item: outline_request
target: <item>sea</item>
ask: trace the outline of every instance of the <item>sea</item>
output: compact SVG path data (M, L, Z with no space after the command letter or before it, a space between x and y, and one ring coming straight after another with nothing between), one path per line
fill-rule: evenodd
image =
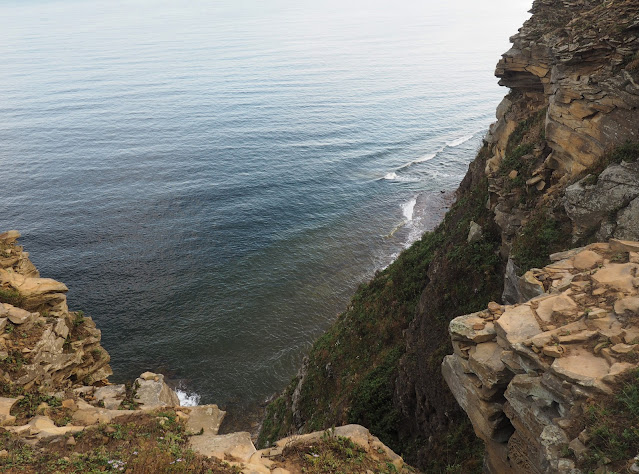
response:
M496 62L509 47L508 39L528 16L531 0L448 0L312 0L0 0L0 230L17 229L41 274L67 283L69 306L93 318L101 330L103 346L110 352L114 383L128 381L148 370L163 373L179 391L183 404L215 403L235 414L249 413L292 380L312 342L336 319L359 284L390 264L400 252L439 222L494 116L496 107L506 92L493 75Z

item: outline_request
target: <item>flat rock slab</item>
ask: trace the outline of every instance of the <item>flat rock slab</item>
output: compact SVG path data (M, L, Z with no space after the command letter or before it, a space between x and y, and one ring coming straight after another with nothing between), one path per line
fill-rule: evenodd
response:
M222 435L209 435L205 434L197 436L190 437L189 442L193 450L209 457L214 457L221 460L233 460L241 462L248 462L251 456L257 451L251 440L249 432L237 432L232 434Z
M616 239L610 239L610 247L612 251L619 252L639 252L639 242L633 241L628 241Z
M526 305L519 305L521 306L508 307L504 313L499 319L495 321L495 328L498 335L509 342L510 344L514 344L525 341L534 336L542 332L542 331L534 316L530 307Z
M639 267L639 265L631 263L625 264L608 264L606 267L599 270L592 276L592 279L600 285L603 286L627 293L634 292L633 278L635 277L635 273Z
M10 414L11 407L19 400L15 398L6 398L0 397L0 426L7 424L13 423L15 421L16 417Z
M571 382L590 387L597 387L599 381L609 373L610 367L605 359L594 355L584 349L580 349L571 352L569 355L555 360L551 366L552 370L559 376Z
M189 418L186 424L187 430L193 433L198 433L202 430L204 434L217 435L221 424L226 414L226 412L219 409L217 405L203 405L199 406L191 407Z
M63 436L68 433L76 433L83 430L85 426L77 426L69 425L61 427L56 426L52 419L46 416L37 416L31 419L27 425L6 427L7 430L18 434L34 435L38 439L43 439L58 436Z
M41 295L48 293L54 293L67 292L68 288L65 284L49 278L42 278L26 277L17 273L13 273L0 269L0 279L8 284L15 289L19 291L22 295L27 297Z
M93 407L88 408L81 408L72 415L73 422L86 426L101 423L110 423L113 419L123 415L134 414L141 414L145 412L137 410L125 410L105 409Z
M458 317L450 321L449 330L453 340L464 340L478 343L490 341L495 338L495 331L493 322L488 322L479 316L479 312L467 315Z

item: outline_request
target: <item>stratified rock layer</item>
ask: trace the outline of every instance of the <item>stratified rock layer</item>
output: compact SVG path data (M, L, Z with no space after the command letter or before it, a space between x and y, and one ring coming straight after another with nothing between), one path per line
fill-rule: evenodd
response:
M548 105L546 118L546 138L553 151L546 164L558 174L573 176L593 165L612 143L637 139L637 108L639 104L639 70L636 53L639 48L639 4L633 0L606 2L587 0L577 2L565 0L537 0L532 7L533 16L511 39L513 46L503 57L497 66L496 75L501 78L500 84L538 97Z
M0 301L6 301L0 304L0 382L18 385L27 390L35 386L42 391L57 391L80 383L91 384L107 378L112 372L109 364L110 356L100 345L101 333L92 320L79 312L69 312L65 293L69 290L64 284L48 278L42 278L21 247L15 243L20 234L15 230L0 234Z
M639 341L639 243L613 240L608 244L600 243L555 255L553 263L540 270L533 270L523 282L535 280L548 291L522 304L507 306L491 303L486 310L454 319L449 326L454 354L446 357L442 365L444 377L460 406L467 412L477 435L487 443L487 470L497 473L520 472L575 472L573 460L561 458L568 444L577 445L563 429L582 417L584 404L589 398L611 393L621 377L638 367Z

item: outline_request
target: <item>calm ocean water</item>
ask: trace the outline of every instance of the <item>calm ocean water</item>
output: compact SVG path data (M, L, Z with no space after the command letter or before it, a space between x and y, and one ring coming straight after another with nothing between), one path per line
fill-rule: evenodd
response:
M396 1L174 1L156 0L108 1L15 1L0 1L0 230L17 228L41 273L67 283L71 309L83 309L102 329L104 345L111 355L115 381L131 379L146 370L161 371L205 401L237 410L263 400L290 380L309 346L345 306L356 285L390 262L399 251L436 224L446 206L445 193L458 186L504 93L493 76L494 65L526 15L530 0L482 2Z

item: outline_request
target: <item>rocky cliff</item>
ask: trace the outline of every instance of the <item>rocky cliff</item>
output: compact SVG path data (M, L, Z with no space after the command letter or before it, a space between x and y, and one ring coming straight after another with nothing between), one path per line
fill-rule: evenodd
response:
M108 356L99 345L99 331L80 313L67 311L64 284L41 278L10 232L0 239L1 286L0 343L4 398L0 400L1 419L14 427L0 433L5 443L17 448L2 455L19 468L21 445L46 446L69 464L78 460L61 454L75 448L88 467L158 466L187 460L192 471L229 469L189 453L188 446L205 455L243 464L247 472L284 472L278 469L320 470L337 462L368 457L370 470L397 469L399 458L381 448L375 436L427 472L541 472L633 468L639 398L639 378L631 371L636 362L636 245L609 239L639 240L639 4L634 0L535 0L531 17L512 39L513 46L498 63L496 75L510 89L443 222L400 255L396 261L358 289L346 311L314 345L298 375L268 409L256 450L245 434L218 436L220 411L212 406L201 411L154 403L169 392L158 375L145 373L138 383L146 402L129 387L106 385ZM297 436L348 423L367 426L372 434L348 427L353 446L330 431L304 438ZM128 458L106 460L94 452L98 446L111 446ZM201 438L188 436L186 420L201 420ZM286 452L310 464L296 464L282 455ZM135 404L164 408L150 414ZM90 433L79 444L74 430ZM116 421L119 406L131 410Z
M265 445L283 434L308 430L348 421L364 424L388 444L428 472L470 472L483 470L483 444L473 442L472 429L441 375L442 358L453 352L448 333L449 322L459 316L484 310L491 301L517 305L547 292L550 279L538 280L542 273L530 270L548 265L550 254L614 238L639 240L638 162L639 156L639 5L635 0L589 1L535 0L531 17L512 39L513 46L497 64L496 74L510 91L497 109L497 121L490 127L483 145L458 190L456 201L441 224L398 258L396 262L358 290L347 310L313 347L306 362L287 390L270 405L260 439ZM509 440L513 424L505 419L493 429Z
M477 434L487 445L486 472L503 473L584 472L576 469L576 464L587 470L599 468L603 472L632 470L639 446L639 395L639 252L639 243L612 239L609 243L595 243L586 247L552 255L553 263L541 269L536 269L520 284L527 286L536 281L541 293L526 303L506 306L491 302L486 310L454 318L449 325L454 354L444 358L442 368L445 380L462 408L467 412ZM619 412L613 416L597 410L597 405L614 407L615 394L621 394ZM597 444L602 441L617 444L614 449Z

